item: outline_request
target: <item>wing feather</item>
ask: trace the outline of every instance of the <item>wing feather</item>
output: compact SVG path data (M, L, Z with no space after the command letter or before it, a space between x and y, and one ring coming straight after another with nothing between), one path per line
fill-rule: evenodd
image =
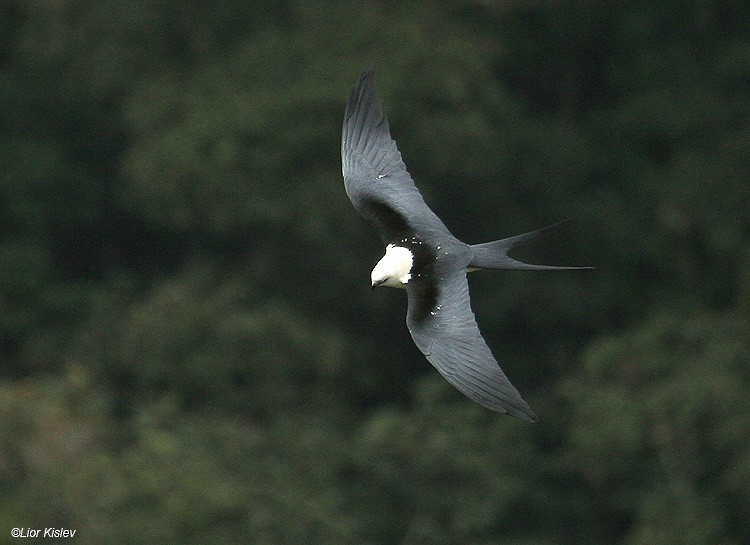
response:
M352 90L347 103L342 132L342 169L346 191L355 208L366 218L374 223L384 243L388 244L417 233L423 239L452 237L442 221L429 209L406 169L395 142L391 137L388 123L375 93L374 70L364 70L358 82Z
M416 345L446 380L469 398L490 409L535 422L537 417L510 382L496 361L481 334L470 306L468 284L464 270L457 269L435 278L419 278L407 285L409 308L407 315L407 324ZM423 294L437 291L430 312L414 311L424 307ZM432 283L436 285L428 289L418 283Z

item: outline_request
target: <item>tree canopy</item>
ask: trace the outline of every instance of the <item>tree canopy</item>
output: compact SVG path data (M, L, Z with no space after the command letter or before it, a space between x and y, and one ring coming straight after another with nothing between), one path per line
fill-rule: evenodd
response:
M13 542L11 528L76 528L75 542L312 544L743 545L750 532L750 5L733 0L595 2L590 0L413 2L231 1L7 0L0 5L0 357L0 543ZM496 358L541 419L532 425L490 412L458 395L419 354L404 325L405 300L395 289L370 293L368 273L383 251L373 229L355 213L342 187L339 134L346 98L362 67L376 65L378 90L405 162L426 200L457 236L471 244L501 238L573 217L577 221L519 254L525 261L596 266L596 271L476 273L470 280L477 320Z

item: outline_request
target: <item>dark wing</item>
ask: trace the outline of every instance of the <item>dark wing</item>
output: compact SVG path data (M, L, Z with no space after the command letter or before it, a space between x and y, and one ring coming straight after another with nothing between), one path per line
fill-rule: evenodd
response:
M342 134L342 168L346 192L359 213L374 223L381 237L386 244L394 242L415 233L425 238L437 238L452 237L442 222L427 206L407 171L395 142L390 135L388 122L383 113L375 93L373 68L362 73L347 102Z
M433 278L421 277L410 280L406 287L408 295L407 324L415 344L445 379L469 398L490 409L529 421L537 421L536 416L504 374L481 335L471 308L466 274L463 269L456 268Z

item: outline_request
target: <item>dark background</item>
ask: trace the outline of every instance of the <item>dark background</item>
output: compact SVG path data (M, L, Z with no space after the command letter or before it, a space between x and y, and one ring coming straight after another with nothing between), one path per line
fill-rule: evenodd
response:
M12 527L77 529L76 544L143 543L590 545L747 544L750 540L750 5L742 0L517 1L463 0L435 2L3 0L0 11L0 543L13 543ZM416 350L404 325L405 296L397 290L369 291L369 272L384 251L373 229L357 215L344 193L340 167L340 130L346 98L362 67L376 65L378 89L406 163L427 201L459 237L471 243L509 236L570 217L577 221L516 255L532 262L597 266L595 271L475 273L471 279L474 308L488 344L541 420L536 426L487 411L453 391Z

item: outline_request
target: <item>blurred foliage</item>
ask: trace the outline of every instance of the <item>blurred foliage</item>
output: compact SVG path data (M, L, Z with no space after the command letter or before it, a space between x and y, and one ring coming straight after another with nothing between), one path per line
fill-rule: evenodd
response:
M77 528L77 543L247 543L560 545L747 544L750 533L750 32L750 5L732 0L597 2L591 1L309 2L20 1L0 3L0 332L0 543L12 543L11 527ZM403 293L370 293L367 274L383 250L369 225L356 215L342 188L339 156L340 126L347 93L363 66L377 65L378 89L405 160L427 200L459 237L470 243L499 238L574 216L577 222L518 255L531 261L596 265L595 273L479 273L471 279L475 310L488 344L542 420L534 427L488 412L455 393L420 356L405 329Z

